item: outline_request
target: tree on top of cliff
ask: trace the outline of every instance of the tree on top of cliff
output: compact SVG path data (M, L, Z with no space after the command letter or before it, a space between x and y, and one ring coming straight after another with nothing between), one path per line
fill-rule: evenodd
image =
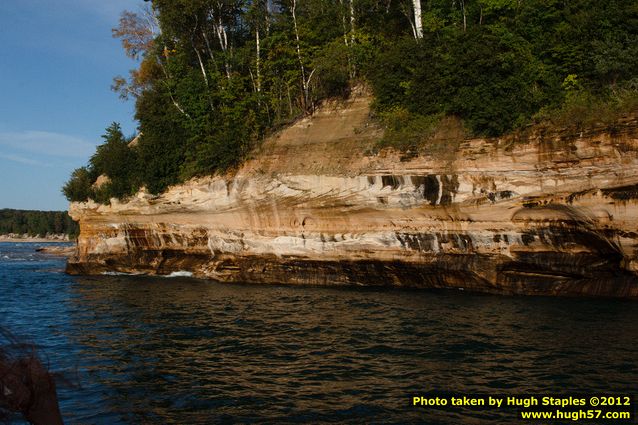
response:
M118 93L123 100L132 97L136 98L151 85L153 80L159 79L160 66L150 53L155 45L155 39L159 34L159 24L153 8L147 5L138 13L124 11L120 18L119 25L112 29L113 37L121 39L122 46L127 56L140 62L138 68L130 71L129 79L119 75L113 78L112 90Z
M584 114L620 113L638 105L638 6L634 0L575 0L568 2L556 0L426 0L155 0L141 13L124 12L113 36L119 37L127 54L140 62L128 79L117 77L112 87L123 97L134 97L142 137L130 155L140 161L136 167L125 161L115 162L128 170L110 170L114 174L130 180L112 190L124 196L143 184L154 193L194 176L212 174L238 165L258 141L275 129L311 112L324 98L347 95L350 87L363 81L372 87L377 115L388 128L399 122L410 123L407 130L393 133L422 144L427 138L417 133L432 127L432 122L454 116L473 135L497 136L540 119L582 124ZM579 82L578 93L569 92L562 83L571 75ZM83 171L71 178L82 179Z
M104 142L96 148L96 151L90 159L88 167L82 167L75 170L71 178L64 186L62 190L69 201L84 201L90 198L99 202L108 203L111 198L122 198L132 194L139 188L139 172L137 168L139 166L138 151L128 146L130 139L125 138L118 123L113 122L102 137ZM107 176L103 184L99 185L94 184L100 176Z
M83 202L92 197L94 197L91 187L94 181L87 167L81 167L74 170L69 180L63 186L62 191L67 199L72 202Z
M89 168L93 176L106 175L109 181L99 187L95 188L96 200L103 201L108 201L111 197L121 198L133 193L138 189L137 180L137 168L138 164L137 155L137 151L128 147L130 140L125 138L118 123L113 122L106 130L106 133L102 136L104 143L98 146L95 153L89 160Z

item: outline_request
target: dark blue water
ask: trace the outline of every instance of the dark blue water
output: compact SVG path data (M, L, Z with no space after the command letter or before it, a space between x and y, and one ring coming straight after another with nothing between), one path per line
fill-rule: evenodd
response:
M94 424L317 423L414 423L445 424L520 423L507 412L464 410L452 412L410 407L410 397L429 391L499 394L598 392L638 393L638 302L611 300L490 296L456 292L411 291L244 285L227 285L197 280L116 276L77 278L63 274L64 260L35 253L36 244L0 243L0 324L35 343L54 371L60 371L78 385L59 388L61 408L68 424Z

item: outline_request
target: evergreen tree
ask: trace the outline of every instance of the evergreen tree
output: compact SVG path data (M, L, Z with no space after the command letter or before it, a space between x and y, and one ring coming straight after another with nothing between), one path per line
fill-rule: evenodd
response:
M327 97L346 96L353 85L365 82L374 92L376 113L400 147L424 143L436 121L456 119L473 135L497 136L540 119L575 125L638 108L638 4L632 0L597 1L593 0L455 0L153 0L142 13L124 12L112 35L120 38L127 55L139 62L128 78L116 77L113 87L123 98L135 98L141 136L136 147L129 147L118 126L110 126L88 167L76 170L63 190L70 200L96 199L107 203L110 197L126 197L143 185L155 193L194 176L211 174L238 165L265 134L312 111ZM101 173L109 176L110 184L96 190L92 184Z

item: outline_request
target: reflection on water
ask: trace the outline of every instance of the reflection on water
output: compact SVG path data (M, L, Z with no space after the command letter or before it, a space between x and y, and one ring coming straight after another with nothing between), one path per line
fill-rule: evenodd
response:
M2 250L0 245L0 278L8 301L0 307L1 320L41 344L54 369L77 370L81 387L61 389L62 409L70 423L337 422L432 423L436 424L512 422L513 418L489 411L436 412L410 407L410 397L428 391L500 394L598 392L635 392L638 375L638 303L614 300L501 297L452 292L382 290L242 285L227 285L181 278L170 279L117 276L73 278L43 269L54 269L58 260L39 258L39 264L2 262Z

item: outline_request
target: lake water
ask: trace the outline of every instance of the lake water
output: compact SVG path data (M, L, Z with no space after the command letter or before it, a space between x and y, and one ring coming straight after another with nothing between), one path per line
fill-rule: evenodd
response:
M436 390L466 394L509 394L638 393L638 303L622 300L490 296L460 292L245 285L229 285L183 278L146 278L126 276L73 277L63 274L64 260L33 252L39 244L0 243L0 325L35 343L53 371L60 371L76 385L59 387L60 405L67 424L145 424L270 423L413 423L442 424L525 423L514 418L515 412L466 409L447 411L411 407L411 397Z

